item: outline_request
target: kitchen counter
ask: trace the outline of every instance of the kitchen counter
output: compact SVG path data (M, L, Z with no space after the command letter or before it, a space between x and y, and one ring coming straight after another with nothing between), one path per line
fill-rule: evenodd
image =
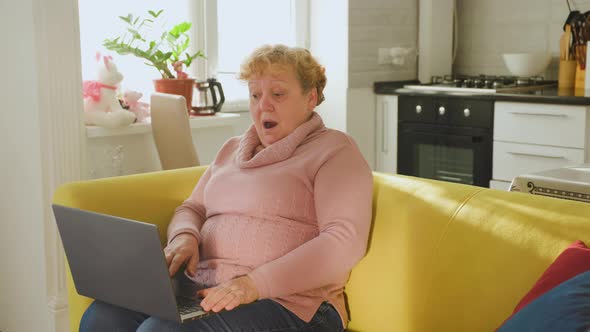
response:
M414 84L418 81L398 81L394 82L374 82L374 92L379 95L397 95L420 96L428 95L432 96L453 97L468 99L520 102L573 105L590 105L590 90L558 89L556 86L533 92L493 93L484 94L480 93L458 92L421 91L403 88L404 85Z

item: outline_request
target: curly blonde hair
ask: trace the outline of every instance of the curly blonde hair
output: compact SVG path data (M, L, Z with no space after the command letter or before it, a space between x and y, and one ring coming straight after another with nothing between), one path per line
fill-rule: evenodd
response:
M264 45L254 50L252 54L245 59L240 68L238 78L241 80L248 80L255 75L259 75L269 71L292 69L294 70L304 93L309 92L312 88L316 88L318 96L317 105L320 105L325 99L323 91L327 81L325 74L325 68L319 64L317 60L311 55L310 51L304 48L296 47L290 47L280 44L275 45Z

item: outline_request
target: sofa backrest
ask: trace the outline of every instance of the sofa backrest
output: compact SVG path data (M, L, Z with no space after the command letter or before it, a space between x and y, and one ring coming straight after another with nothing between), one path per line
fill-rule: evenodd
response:
M351 317L349 331L492 331L508 317L516 304L553 260L574 240L590 241L590 204L429 180L395 175L375 174L372 233L367 255L353 270L346 291Z

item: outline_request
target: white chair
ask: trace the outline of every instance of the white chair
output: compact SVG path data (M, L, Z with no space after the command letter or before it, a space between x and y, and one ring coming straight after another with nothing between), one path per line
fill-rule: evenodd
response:
M150 107L152 132L162 168L163 170L196 166L200 165L199 159L193 142L185 98L183 96L161 93L154 93L151 97L151 105Z

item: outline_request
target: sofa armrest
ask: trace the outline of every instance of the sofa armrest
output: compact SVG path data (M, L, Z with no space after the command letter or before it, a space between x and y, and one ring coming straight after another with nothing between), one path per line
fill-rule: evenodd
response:
M158 225L161 243L166 244L166 230L175 210L191 193L206 168L205 166L196 167L101 179L68 183L61 186L54 192L53 203L122 217ZM93 300L77 294L69 268L66 265L66 274L71 331L78 331L80 320L85 310Z
M204 173L206 166L195 167L123 176L93 180L68 183L59 187L54 194L53 203L101 213L109 214L158 225L162 242L165 243L166 229L175 209L190 195L199 178Z

